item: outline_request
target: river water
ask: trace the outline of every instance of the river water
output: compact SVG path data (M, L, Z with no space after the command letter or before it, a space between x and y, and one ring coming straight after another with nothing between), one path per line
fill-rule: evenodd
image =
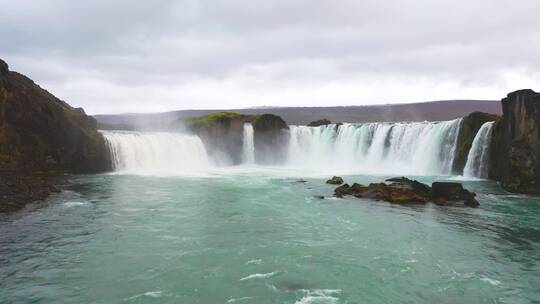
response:
M540 296L540 198L506 193L494 182L477 180L463 181L466 187L478 193L480 208L442 207L431 205L402 206L353 198L336 199L332 197L333 187L324 183L328 175L309 175L293 169L240 166L235 168L213 169L202 175L180 176L161 176L122 174L67 176L58 181L65 190L42 203L32 205L18 212L0 215L0 303L538 303ZM344 175L346 182L378 182L388 176ZM423 183L455 177L418 177Z

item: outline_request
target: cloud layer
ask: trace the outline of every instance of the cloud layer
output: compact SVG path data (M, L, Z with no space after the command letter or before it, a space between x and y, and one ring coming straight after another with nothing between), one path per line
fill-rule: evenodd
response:
M149 112L194 108L233 108L269 105L280 106L370 104L460 98L499 99L512 90L528 87L539 90L540 83L540 18L536 18L540 7L538 0L472 0L468 2L444 0L345 0L335 1L313 0L231 0L77 1L64 0L16 1L0 0L0 55L12 68L29 76L58 96L76 106L82 106L90 113Z

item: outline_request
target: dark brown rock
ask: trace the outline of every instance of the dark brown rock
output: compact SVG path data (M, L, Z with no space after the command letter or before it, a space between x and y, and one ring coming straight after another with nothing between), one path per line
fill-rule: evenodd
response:
M332 124L333 123L329 120L325 118L322 119L310 122L307 126L314 127L326 125Z
M346 184L343 184L335 189L334 192L336 197L342 197L346 195L352 195L353 192L350 189L350 185Z
M502 100L503 114L502 118L494 123L491 147L490 177L500 181L503 188L512 192L535 194L540 195L540 94L531 90L521 90L510 93Z
M5 174L0 175L0 212L8 212L15 211L22 208L29 203L46 199L50 194L59 191L55 186L51 184L47 177L43 176L30 175L10 174L3 173Z
M398 178L391 178L386 180L386 181L391 182L401 183L402 184L409 185L412 189L414 191L425 197L429 198L431 195L431 187L418 181L409 179L405 177L400 177Z
M332 178L326 181L327 184L340 185L344 183L344 182L343 178L342 178L338 176L333 176Z
M465 189L463 187L461 183L445 182L434 182L432 185L432 198L434 202L440 204L444 205L450 202L458 202L462 201L466 205L471 207L475 207L480 206L478 202L475 198L476 194Z
M450 204L454 205L458 202L463 202L465 206L476 207L479 205L475 198L475 194L463 188L461 184L457 183L433 183L433 188L419 182L403 177L388 179L393 183L372 183L367 186L355 183L351 186L344 184L336 188L334 192L336 197L342 197L347 195L351 195L356 197L376 200L399 204L423 204L432 201L438 204Z

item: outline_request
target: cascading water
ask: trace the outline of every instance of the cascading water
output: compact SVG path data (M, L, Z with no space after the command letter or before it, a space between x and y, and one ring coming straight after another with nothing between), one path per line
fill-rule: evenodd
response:
M288 165L318 170L336 170L363 173L382 174L407 174L430 175L450 174L454 158L461 119L451 121L437 122L387 123L377 123L330 125L317 127L295 126L290 127L291 136L289 150Z
M493 122L485 122L481 127L475 136L470 150L468 156L466 164L464 168L464 176L469 177L484 178L488 178L489 160L490 146L491 142Z
M114 169L116 171L139 174L155 174L162 175L187 174L203 170L208 168L210 164L205 148L199 137L191 135L161 132L142 132L120 131L102 131L110 150Z
M253 164L254 162L255 157L254 136L254 132L253 127L251 123L245 123L243 127L243 149L242 162L245 164Z

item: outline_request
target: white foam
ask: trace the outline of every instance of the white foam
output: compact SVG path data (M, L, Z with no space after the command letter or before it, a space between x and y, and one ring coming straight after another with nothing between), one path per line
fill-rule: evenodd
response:
M253 299L253 297L244 297L240 298L233 298L227 301L226 303L234 303L247 300Z
M486 282L492 285L493 286L497 286L501 284L501 282L497 280L486 277L482 277L481 280L481 281Z
M260 279L272 277L274 274L275 276L275 272L271 272L269 273L258 273L252 274L248 276L241 278L240 281L242 281L254 279Z
M331 304L338 303L339 299L339 295L341 294L341 290L337 289L317 289L315 290L303 290L305 294L301 299L295 302L295 304Z
M161 297L162 293L161 291L148 291L150 292L146 292L142 295L154 298L158 298Z
M83 206L89 204L85 202L73 201L69 201L62 204L66 207L70 207Z
M262 260L263 259L252 259L254 260L250 260L245 263L247 265L255 264L256 265L261 264Z

